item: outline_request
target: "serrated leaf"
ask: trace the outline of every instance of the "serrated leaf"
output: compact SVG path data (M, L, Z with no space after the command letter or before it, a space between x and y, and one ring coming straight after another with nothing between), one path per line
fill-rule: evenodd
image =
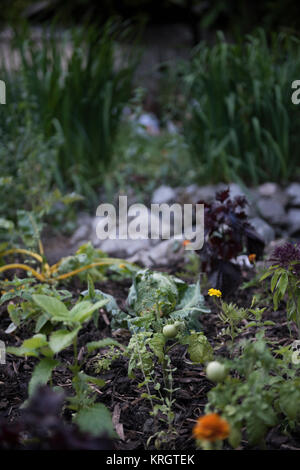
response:
M33 371L32 376L29 383L28 390L29 396L32 396L37 387L41 385L47 384L52 374L53 369L60 363L52 358L44 358L37 364Z
M105 405L100 403L97 403L92 406L81 410L76 414L73 420L79 427L82 432L87 432L94 436L99 436L104 433L105 433L112 437L115 437L115 433L112 422L111 414Z
M209 313L210 310L205 304L204 298L200 290L200 285L199 281L194 285L189 285L184 292L181 298L174 311L170 316L174 319L181 320L188 319L188 327L198 330L200 329L201 325L198 318L201 313Z

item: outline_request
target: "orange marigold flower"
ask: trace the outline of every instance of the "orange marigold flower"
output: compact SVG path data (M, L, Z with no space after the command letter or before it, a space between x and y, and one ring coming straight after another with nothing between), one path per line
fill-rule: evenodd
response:
M182 246L184 247L190 244L192 242L189 240L185 240L182 242Z
M206 441L213 442L226 439L229 435L230 431L230 427L228 422L215 413L211 413L198 418L197 422L193 429L193 437L198 440L202 440Z
M254 253L251 254L250 255L249 253L248 258L251 263L254 263L256 259L256 254Z

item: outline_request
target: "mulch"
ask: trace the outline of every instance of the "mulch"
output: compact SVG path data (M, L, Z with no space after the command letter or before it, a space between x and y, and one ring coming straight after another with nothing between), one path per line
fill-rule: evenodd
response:
M150 439L154 432L155 424L150 414L151 409L147 400L141 397L141 389L138 388L139 378L138 373L135 381L127 377L128 360L125 356L113 361L110 370L100 375L106 382L106 386L97 390L100 402L104 403L112 412L114 422L120 430L123 438L114 442L117 450L140 450L145 448L150 438L149 449L154 448L154 442ZM203 365L193 365L185 355L185 350L182 345L174 348L171 354L172 365L176 368L174 375L174 387L179 389L173 394L176 401L174 408L176 435L173 441L168 443L167 449L185 450L196 449L192 436L192 429L196 419L204 412L207 393L214 385L206 378ZM9 421L14 421L20 414L19 407L27 397L27 388L36 359L26 359L8 355L6 365L0 365L0 417L4 417ZM267 337L278 340L282 346L291 342L289 331L284 310L273 313L271 304L264 314L264 319L273 320L277 325L267 327ZM284 434L278 425L269 432L266 441L267 450L277 450L300 449L300 429L292 435ZM90 341L112 336L109 317L103 312L99 320L98 329L91 320L81 331L79 338L79 351ZM23 326L14 333L9 335L4 332L10 323L5 304L0 309L0 339L7 345L18 345L33 334L29 326ZM211 313L200 316L203 330L212 345L220 345L220 341L216 339L221 327L215 305L209 297L206 302L210 303ZM128 280L109 281L96 283L96 287L114 296L122 310L127 308L125 302L131 282ZM54 384L63 387L66 393L71 393L71 377L64 367L54 372ZM238 291L230 300L242 306L250 305L253 289ZM67 286L76 299L84 287L75 279ZM126 344L129 338L128 332L121 330L114 334L117 340ZM67 363L72 361L72 350L63 351L60 357L61 361ZM168 272L174 274L183 267L175 265L168 268ZM226 346L222 346L216 353L221 356L227 356ZM86 373L96 374L91 369L91 361L86 362ZM241 449L249 449L247 440L243 439ZM70 412L65 409L64 416L67 421L71 420ZM255 332L252 327L247 334L253 337ZM164 272L165 268L157 267ZM246 278L250 274L245 272Z

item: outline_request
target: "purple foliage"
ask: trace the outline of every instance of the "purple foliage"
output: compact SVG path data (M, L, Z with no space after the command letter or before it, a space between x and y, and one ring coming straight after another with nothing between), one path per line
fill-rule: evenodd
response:
M251 225L249 224L247 215L244 209L247 204L245 197L237 196L231 199L229 189L216 193L216 200L210 204L200 201L198 202L204 204L205 208L205 242L204 249L199 252L204 261L203 269L209 271L213 264L213 261L217 259L224 261L228 261L236 257L246 251L250 254L254 253L257 255L257 259L262 256L264 244Z
M295 243L287 242L275 248L269 261L275 262L282 267L287 269L291 268L295 274L300 275L300 243Z
M64 394L54 392L51 388L44 386L38 389L23 412L20 418L16 422L9 423L3 418L0 419L0 450L6 449L49 450L113 450L113 441L109 438L105 436L94 437L86 433L80 432L77 426L70 424L66 424L62 419L61 414L64 398Z

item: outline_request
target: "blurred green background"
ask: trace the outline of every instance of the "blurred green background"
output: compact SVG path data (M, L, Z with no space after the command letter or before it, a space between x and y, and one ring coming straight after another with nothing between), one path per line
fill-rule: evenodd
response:
M147 199L155 187L164 183L175 186L235 181L250 186L271 180L283 184L300 179L298 154L300 111L291 101L291 83L300 78L299 6L296 1L276 1L246 2L165 0L160 2L125 0L121 1L3 0L1 4L0 78L6 82L7 104L0 106L0 192L1 228L6 231L16 218L18 208L28 210L66 230L71 230L76 211L83 208L92 212L101 198L111 199L117 191L134 193L141 201ZM70 209L68 203L75 201L77 209Z

